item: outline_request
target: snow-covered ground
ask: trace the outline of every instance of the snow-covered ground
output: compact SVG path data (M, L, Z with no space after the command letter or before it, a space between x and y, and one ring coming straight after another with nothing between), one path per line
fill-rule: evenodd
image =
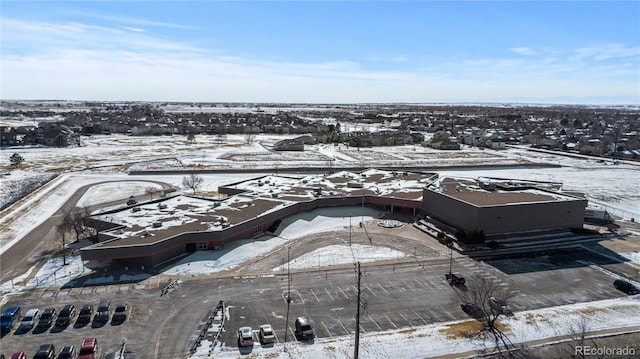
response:
M261 166L283 169L283 164L259 143L247 144L242 136L229 136L224 145L216 145L214 140L197 137L195 145L175 137L141 138L122 136L97 136L84 139L84 147L63 149L39 148L2 150L20 153L25 158L26 170L15 170L2 181L17 181L35 171L45 172L71 168L81 172L66 172L22 201L3 211L0 218L0 254L55 212L82 186L93 185L81 199L79 205L97 204L144 194L145 188L161 182L180 188L183 175L132 176L118 173L118 167L101 167L126 164L139 168L166 168L212 164L227 166L242 164L251 169L254 162L241 162L258 156ZM464 163L514 163L523 160L561 165L556 168L524 168L440 171L442 175L470 177L493 177L562 182L565 190L585 191L590 201L626 219L640 218L640 189L638 182L640 166L623 162L617 165L517 149L498 151L466 149ZM310 212L284 220L277 237L238 242L219 251L199 252L185 258L165 273L178 276L190 276L230 269L257 256L266 254L294 239L314 233L347 228L361 220L369 221L380 214L366 207L364 214L347 208L348 213ZM640 310L640 297L636 296L518 313L505 321L513 341L526 341L567 333L580 317L585 315L593 330L638 325L637 314ZM482 341L466 338L452 338L445 333L457 323L441 323L428 326L408 328L382 333L363 333L360 352L371 358L413 358L473 350L484 347ZM331 158L345 165L376 164L362 159L368 154L373 158L396 158L398 163L424 157L435 165L454 165L462 162L461 158L438 157L438 152L414 146L386 147L357 151L334 146L319 145L309 148L319 164ZM59 286L96 270L92 263L82 263L76 255L68 259L69 265L62 266L57 258L32 268L29 272L0 285L2 294L38 287ZM335 257L357 258L362 261L398 258L406 254L376 247L375 246L330 246L291 260L292 268L336 265ZM316 341L315 345L291 344L286 355L277 347L270 349L254 348L254 356L268 358L290 357L337 358L349 357L353 351L353 337L338 337ZM219 186L275 172L270 170L263 173L204 174L203 192L216 192ZM215 357L239 357L237 349L221 349ZM621 254L636 264L640 260L638 251ZM263 136L259 140L267 144L283 137ZM305 160L301 158L286 164L290 166L300 166ZM117 279L107 276L93 280L106 282Z

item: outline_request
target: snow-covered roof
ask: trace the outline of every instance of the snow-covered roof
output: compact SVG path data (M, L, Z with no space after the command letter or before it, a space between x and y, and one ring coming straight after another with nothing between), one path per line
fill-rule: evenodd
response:
M457 199L478 206L484 206L505 205L559 201L569 201L578 199L574 196L560 192L561 184L556 183L498 179L492 178L481 178L475 179L452 177L441 177L429 184L428 190L438 192Z
M118 228L105 232L116 240L101 243L97 246L120 246L146 244L166 239L183 233L219 231L246 221L300 202L313 200L320 197L333 197L379 195L417 201L421 201L425 182L435 174L371 169L360 173L342 171L329 175L288 176L272 175L264 176L236 183L225 187L242 193L219 199L210 199L181 195L159 201L153 201L118 211L95 215L95 219L116 224Z

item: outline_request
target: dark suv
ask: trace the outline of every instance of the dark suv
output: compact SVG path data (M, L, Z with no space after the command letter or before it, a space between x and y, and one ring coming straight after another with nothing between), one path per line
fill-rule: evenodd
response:
M445 277L447 281L450 285L461 286L465 285L465 278L461 275L458 273L447 273L446 272Z
M303 340L309 340L314 338L314 332L312 327L309 321L306 317L298 317L295 322L295 333L297 337Z
M76 323L85 324L90 322L93 312L93 306L90 304L84 304L80 310Z
M36 353L33 357L33 359L53 359L55 354L55 348L53 344L43 344L45 345L41 345Z
M625 280L619 279L618 279L613 282L615 288L623 292L631 295L638 294L640 293L640 290L631 283Z
M76 310L74 305L72 304L66 304L60 312L56 321L56 325L60 327L63 327L69 325L73 319L75 315Z
M96 311L96 313L94 319L95 322L106 322L109 320L110 314L110 301L105 299L100 302Z
M46 308L43 312L37 325L37 328L41 330L44 329L49 328L53 322L56 311L56 309L51 307L52 308Z

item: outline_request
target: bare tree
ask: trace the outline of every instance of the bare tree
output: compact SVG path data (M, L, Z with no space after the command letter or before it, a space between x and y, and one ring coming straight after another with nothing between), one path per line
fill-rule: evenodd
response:
M569 324L569 335L571 339L565 346L560 347L562 352L560 355L563 357L570 358L583 359L589 357L593 356L585 353L584 348L588 346L597 349L598 345L594 339L590 339L587 335L591 328L587 316L581 315L580 319L577 322ZM557 335L566 335L563 331Z
M62 249L61 249L63 257L63 265L67 265L66 258L66 236L70 229L69 225L63 221L62 223L58 224L57 228L56 226L56 231L60 236L61 241Z
M147 186L145 189L145 193L149 195L150 195L150 200L154 200L153 199L154 194L156 194L160 192L160 191L157 187L151 186Z
M494 345L493 349L499 357L506 357L511 356L510 350L513 349L513 345L505 333L500 327L498 320L501 316L509 315L508 303L516 294L512 287L511 283L503 283L492 274L484 272L478 272L471 280L467 282L466 290L457 290L456 292L464 305L466 305L468 313L473 315L483 326L477 334L480 337L491 341Z
M68 208L63 211L63 220L61 225L66 231L73 230L77 241L83 238L94 235L93 231L90 227L86 227L84 224L85 219L90 217L90 213L88 207L81 208L75 207L73 208Z
M203 182L203 178L193 173L192 173L187 176L183 177L183 179L182 183L184 188L193 190L193 194L195 195L197 189L201 186Z

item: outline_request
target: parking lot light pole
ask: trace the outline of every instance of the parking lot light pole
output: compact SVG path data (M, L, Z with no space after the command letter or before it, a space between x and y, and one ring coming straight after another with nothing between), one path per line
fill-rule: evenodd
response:
M291 286L290 273L290 246L287 246L287 271L288 289L286 297L287 307L286 320L285 331L284 342L285 350L286 352L286 347L288 334L289 314L291 300L292 298L290 284Z

